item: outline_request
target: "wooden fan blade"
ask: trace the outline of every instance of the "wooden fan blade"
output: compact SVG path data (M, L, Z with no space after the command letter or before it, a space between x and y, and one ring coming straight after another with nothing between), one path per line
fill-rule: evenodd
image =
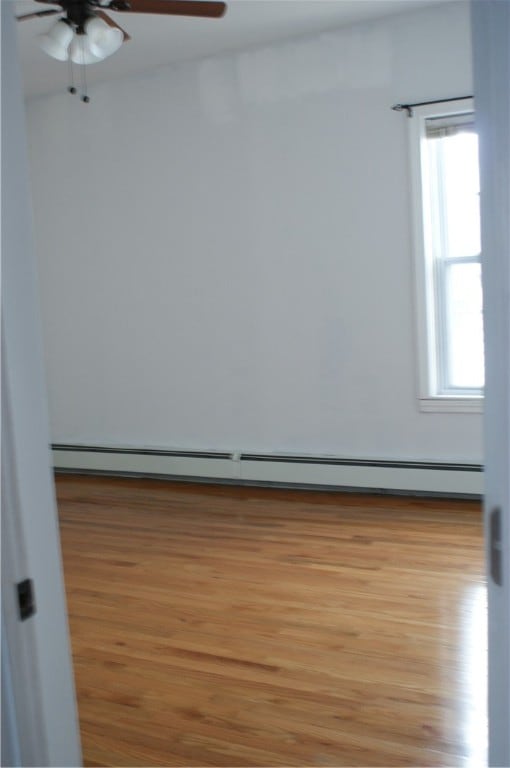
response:
M119 29L123 33L124 37L124 42L131 40L131 36L107 14L101 10L96 10L95 15L101 18L111 27Z
M210 18L218 18L224 15L226 8L226 3L222 2L209 2L206 0L128 0L128 2L123 2L123 0L112 0L108 8L113 11L124 12L188 16Z
M19 16L15 17L20 21L26 20L34 18L44 17L60 13L62 13L62 9L58 10L59 9L50 10L48 9Z

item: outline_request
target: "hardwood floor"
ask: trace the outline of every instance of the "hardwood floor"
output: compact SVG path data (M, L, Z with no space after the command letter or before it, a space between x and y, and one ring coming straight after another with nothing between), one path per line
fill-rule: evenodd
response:
M57 485L65 573L85 766L485 766L485 596L480 505L474 502L431 500L179 484L164 481L58 476Z

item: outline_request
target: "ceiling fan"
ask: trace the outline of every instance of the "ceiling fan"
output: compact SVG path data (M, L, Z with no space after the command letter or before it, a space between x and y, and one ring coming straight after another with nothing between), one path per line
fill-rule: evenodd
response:
M40 45L47 54L56 59L84 65L101 61L116 52L124 42L130 41L131 37L107 12L197 17L206 18L220 18L226 13L226 3L213 0L35 0L44 5L60 6L57 8L48 8L18 16L17 20L22 21L56 15L61 15L49 31L39 36ZM76 93L75 87L70 85L69 92ZM88 96L84 95L81 100L88 102Z

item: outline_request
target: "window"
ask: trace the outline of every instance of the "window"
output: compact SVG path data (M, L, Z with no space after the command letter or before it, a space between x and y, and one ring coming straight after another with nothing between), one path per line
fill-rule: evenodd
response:
M439 410L458 411L481 410L484 382L483 317L482 308L478 143L471 99L416 108L410 121L415 201L415 243L418 321L418 346L420 370L420 405L423 410Z

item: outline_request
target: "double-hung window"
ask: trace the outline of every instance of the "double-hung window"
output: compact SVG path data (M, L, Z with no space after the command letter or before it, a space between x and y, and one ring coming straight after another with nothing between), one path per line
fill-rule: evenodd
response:
M478 141L471 99L418 107L410 120L415 208L414 234L415 266L417 290L420 407L424 410L475 411L481 409L484 381L483 321L481 273Z

